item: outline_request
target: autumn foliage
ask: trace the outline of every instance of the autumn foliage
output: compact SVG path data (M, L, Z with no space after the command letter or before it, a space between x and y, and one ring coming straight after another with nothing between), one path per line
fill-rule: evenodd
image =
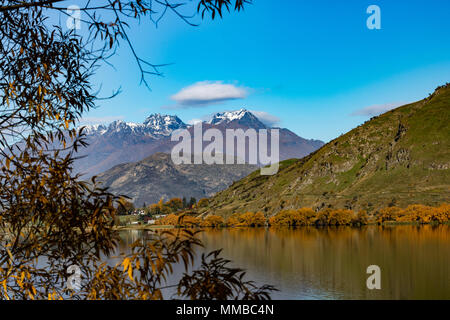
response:
M228 218L226 224L229 227L258 227L265 226L266 222L266 218L262 212L252 213L254 212L245 212L247 213L239 214L235 214Z
M221 258L217 250L205 257L199 270L193 267L197 248L202 246L195 230L180 229L148 232L131 245L129 253L117 255L121 238L116 229L119 214L126 215L133 213L133 205L120 196L112 194L95 176L86 181L86 177L74 170L81 149L88 145L87 132L80 122L85 113L97 106L98 101L114 97L118 92L105 97L100 83L94 81L94 75L101 65L112 65L108 60L114 56L121 40L130 47L141 74L141 82L147 86L145 75L159 75L158 67L138 57L127 35L129 25L145 17L154 22L152 14L158 12L158 22L167 10L175 13L186 22L191 19L177 10L179 6L167 1L105 1L99 2L83 1L83 33L65 25L70 3L59 1L24 1L2 0L0 7L0 300L14 300L71 299L75 300L164 299L163 290L176 265L184 268L183 276L175 286L179 299L267 299L274 288L270 286L259 287L244 279L245 272ZM231 6L230 0L216 1L197 1L197 11L203 14L220 15ZM160 214L173 213L186 206L184 201L176 198L164 204L155 204L151 209ZM195 224L200 221L191 215L183 218L170 216L184 225ZM79 281L76 290L71 286L71 272ZM120 260L115 266L103 261L113 257ZM243 1L236 0L235 10L242 9ZM197 202L192 197L189 209Z
M310 208L293 209L283 210L270 218L266 218L262 212L248 212L240 214L236 213L232 215L225 220L223 217L215 215L209 215L202 219L195 216L195 211L188 215L180 215L170 214L156 221L156 224L163 225L170 225L180 227L261 227L265 226L282 227L321 226L359 226L366 225L370 223L376 223L380 224L392 222L418 223L422 224L437 223L445 223L449 221L450 217L450 204L443 204L438 207L433 207L422 205L411 205L404 209L396 207L389 207L380 209L371 218L364 209L357 212L347 209L335 209L327 208L316 212Z
M291 227L304 226L312 224L315 213L312 209L308 208L304 208L297 210L284 210L280 212L276 215L269 218L269 225L274 226L287 226Z
M388 222L398 222L426 224L431 223L444 223L449 221L450 217L450 204L443 204L438 207L433 207L422 205L411 205L404 209L396 207L391 207L383 208L376 212L373 219L370 219L366 211L362 210L358 212L346 209L333 209L327 208L317 212L308 208L304 208L297 210L284 210L271 217L268 222L270 226L289 226L291 227L313 225L320 226L347 226L351 225L356 226L365 225L371 222L375 222L381 224Z
M202 221L200 225L203 227L220 227L224 225L225 225L225 221L223 217L215 215L209 215Z
M205 198L203 198L199 200L197 206L197 207L202 208L207 207L209 204L209 199Z
M363 221L363 219L358 220L358 214L355 214L353 211L344 209L338 209L334 210L329 208L316 212L310 208L302 208L298 210L284 210L269 219L269 225L274 226L288 226L292 227L314 225L322 226L327 225L339 226L340 225L352 225L356 223L356 221Z
M175 214L170 214L166 216L156 220L155 223L157 225L165 225L176 226L178 222L179 217Z
M438 207L433 207L422 205L417 204L408 206L407 208L403 209L396 207L392 207L381 209L378 214L377 219L377 223L394 222L413 222L422 224L435 223L444 223L450 221L450 204L445 203Z

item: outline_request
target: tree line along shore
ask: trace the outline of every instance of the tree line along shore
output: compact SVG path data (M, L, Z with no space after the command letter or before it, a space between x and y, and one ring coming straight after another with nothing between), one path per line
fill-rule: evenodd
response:
M228 217L224 217L210 213L199 214L196 209L205 208L208 204L208 199L202 199L197 202L193 198L188 202L175 198L166 202L162 200L145 208L121 213L123 217L119 217L116 225L125 227L130 225L124 218L134 215L135 219L128 218L129 223L133 219L133 224L136 228L143 225L150 225L154 227L161 227L166 226L186 228L201 227L261 227L265 226L276 227L327 226L360 226L372 224L448 224L450 220L450 203L444 203L436 207L419 204L410 205L405 208L393 206L379 209L369 215L365 210L356 211L348 209L341 209L327 208L317 211L310 208L289 209L283 210L272 216L267 216L262 212L251 212L235 213Z

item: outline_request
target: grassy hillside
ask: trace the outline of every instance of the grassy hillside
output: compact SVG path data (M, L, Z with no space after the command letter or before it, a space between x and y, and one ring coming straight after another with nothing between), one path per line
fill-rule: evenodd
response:
M295 159L283 161L279 172L273 176L260 176L259 170L232 185L211 199L211 205L208 211L223 215L246 211L262 211L269 215L288 208L310 207L317 209L328 207L372 210L391 205L404 206L414 203L433 205L450 200L450 84L439 88L426 99L400 107L374 118L344 135L330 142L314 153L300 160Z

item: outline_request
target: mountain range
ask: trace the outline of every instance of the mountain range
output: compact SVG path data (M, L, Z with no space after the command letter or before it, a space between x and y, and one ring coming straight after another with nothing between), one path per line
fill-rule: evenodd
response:
M271 176L262 176L256 171L217 194L210 201L210 206L206 211L214 214L229 215L236 212L261 211L268 215L274 214L284 209L307 207L321 209L326 207L373 210L389 206L404 206L417 203L431 205L436 205L442 202L450 202L450 84L438 88L426 99L394 109L376 117L328 143L316 151L301 159L292 159L281 162L278 174Z
M156 153L170 153L172 149L178 142L171 141L171 133L178 129L186 129L193 134L193 126L188 125L176 116L170 115L152 114L142 123L125 122L118 120L106 125L93 125L85 126L86 139L89 145L77 153L78 158L74 165L74 171L82 173L84 178L99 174L117 165L132 162L137 162ZM212 128L218 129L224 134L226 129L270 129L252 113L244 108L236 111L224 112L214 114L210 120L203 122L203 131ZM288 129L280 128L280 159L301 158L323 146L323 142L319 140L309 140L300 137ZM203 142L205 146L211 142Z

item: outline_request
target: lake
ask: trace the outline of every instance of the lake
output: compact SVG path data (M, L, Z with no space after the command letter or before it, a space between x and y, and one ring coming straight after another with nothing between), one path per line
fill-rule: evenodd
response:
M247 277L259 284L272 284L281 291L272 294L272 299L450 299L450 226L412 226L369 226L361 228L340 227L330 228L321 228L307 227L295 229L256 228L207 230L199 235L205 245L206 251L223 248L223 257L233 261L233 265L247 270ZM381 270L381 290L369 290L366 285L366 281L369 276L366 272L369 265L378 265ZM143 235L147 231L121 231L121 249L126 251L129 244ZM181 268L177 268L171 282L175 283L182 271ZM171 293L166 291L166 298L170 297Z

